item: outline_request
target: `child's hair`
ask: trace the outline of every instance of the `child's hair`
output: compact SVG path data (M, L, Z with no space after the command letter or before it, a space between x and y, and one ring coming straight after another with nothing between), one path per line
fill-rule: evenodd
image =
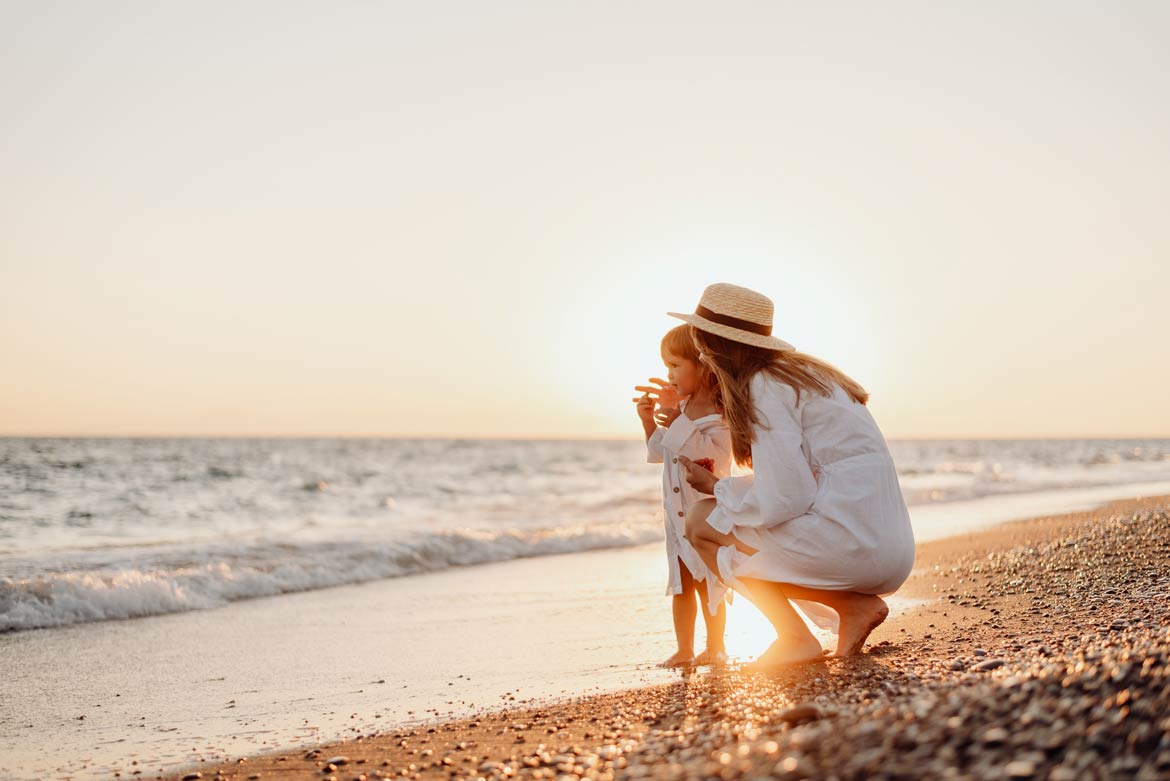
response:
M683 324L673 328L665 334L661 342L661 351L664 357L667 351L678 357L692 361L696 366L698 373L698 385L710 395L718 409L723 410L721 387L717 375L704 363L699 358L699 352L696 346L693 334L693 327L688 324Z

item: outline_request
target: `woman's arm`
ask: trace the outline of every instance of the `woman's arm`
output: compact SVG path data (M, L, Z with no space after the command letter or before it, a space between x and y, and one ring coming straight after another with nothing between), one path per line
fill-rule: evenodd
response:
M718 504L707 521L717 530L727 534L735 526L767 527L781 523L807 513L815 498L817 485L801 447L803 432L796 408L795 393L789 386L775 381L765 381L757 385L758 393L752 394L761 419L768 427L756 426L752 448L753 474L723 478L714 485L714 495Z

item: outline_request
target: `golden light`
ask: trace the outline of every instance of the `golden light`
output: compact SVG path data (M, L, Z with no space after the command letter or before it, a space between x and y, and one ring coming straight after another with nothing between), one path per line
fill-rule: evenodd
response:
M761 612L741 594L736 594L732 603L728 608L727 628L725 637L727 652L732 658L738 661L752 660L762 654L776 638L775 630ZM835 648L836 638L832 633L818 628L806 620L805 623L825 648L831 650Z

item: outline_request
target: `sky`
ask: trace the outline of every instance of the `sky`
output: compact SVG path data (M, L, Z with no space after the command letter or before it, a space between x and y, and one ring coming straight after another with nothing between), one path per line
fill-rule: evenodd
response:
M662 373L657 342L713 281L746 285L774 299L776 335L843 368L872 392L871 409L888 438L1170 436L1170 46L1170 4L1130 2L842 3L290 2L0 2L0 435L640 437L631 386Z

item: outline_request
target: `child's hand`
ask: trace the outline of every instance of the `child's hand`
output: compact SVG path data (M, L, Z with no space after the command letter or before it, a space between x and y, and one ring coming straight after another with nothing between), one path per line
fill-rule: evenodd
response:
M648 382L653 385L643 386L636 386L635 390L648 394L653 399L661 406L665 408L678 408L683 397L679 394L675 387L665 380L658 378L650 378Z
M655 416L656 422L663 427L669 427L673 422L681 413L679 409L675 408L666 408L660 406Z
M714 495L714 487L717 479L713 473L698 463L684 456L678 456L679 463L687 469L687 482L700 493Z
M648 423L653 421L654 417L655 402L648 394L632 399L637 405L637 413L641 420Z

